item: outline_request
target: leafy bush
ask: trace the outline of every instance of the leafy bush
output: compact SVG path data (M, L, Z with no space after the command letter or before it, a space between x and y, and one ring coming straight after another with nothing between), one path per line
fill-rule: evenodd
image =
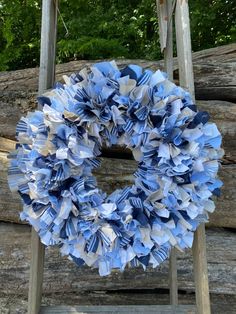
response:
M124 57L131 58L161 59L158 35L158 25L156 15L156 1L152 0L68 0L60 0L60 13L58 21L57 63L78 59L95 59ZM41 1L35 0L0 0L0 70L10 70L38 66L39 60L41 5ZM190 11L192 35L192 45L194 51L236 41L236 7L233 0L213 0L209 1L199 0L190 0ZM67 37L63 23L63 19L69 32Z

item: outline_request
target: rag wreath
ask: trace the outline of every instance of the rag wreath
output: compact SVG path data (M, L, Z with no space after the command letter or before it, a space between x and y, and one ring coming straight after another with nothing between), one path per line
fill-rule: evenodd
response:
M9 185L13 191L18 191L24 203L21 219L28 221L37 231L42 242L47 246L58 245L63 255L67 255L79 265L86 264L93 267L98 267L100 275L108 275L114 267L123 271L127 264L134 266L141 265L145 268L149 265L156 267L168 257L171 247L182 249L192 246L194 232L199 224L208 220L208 212L213 212L215 207L211 196L218 195L222 183L217 177L219 161L223 154L221 143L221 136L215 124L208 122L209 116L207 112L198 111L188 92L168 80L166 74L159 70L154 73L150 70L143 70L139 65L131 65L119 70L115 62L101 62L68 77L64 76L65 84L57 83L54 88L38 98L43 110L29 113L19 121L16 131L18 141L15 152L11 153L11 165L9 169ZM120 145L129 148L138 164L133 185L116 190L108 196L98 187L92 170L100 165L99 157L102 145Z

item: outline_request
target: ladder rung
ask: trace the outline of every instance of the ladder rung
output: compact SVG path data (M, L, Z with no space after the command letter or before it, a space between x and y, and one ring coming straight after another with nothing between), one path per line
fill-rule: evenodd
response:
M90 314L94 313L99 314L130 314L134 313L151 314L193 314L197 313L195 305L179 305L175 306L167 305L129 305L125 306L121 305L117 306L112 306L104 305L102 306L45 306L41 307L40 314Z

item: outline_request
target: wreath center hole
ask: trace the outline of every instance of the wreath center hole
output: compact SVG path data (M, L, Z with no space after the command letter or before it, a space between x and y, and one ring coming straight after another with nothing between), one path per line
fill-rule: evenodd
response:
M117 189L122 189L127 186L131 186L134 182L134 174L138 167L138 162L134 160L131 150L119 148L115 147L116 148L106 148L102 149L102 154L97 158L101 161L101 165L96 169L94 169L93 173L95 176L98 184L98 188L105 192L109 195Z

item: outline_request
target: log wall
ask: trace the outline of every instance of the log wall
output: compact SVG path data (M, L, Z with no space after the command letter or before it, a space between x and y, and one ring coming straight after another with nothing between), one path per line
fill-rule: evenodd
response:
M193 56L196 94L198 107L209 112L213 121L217 124L223 136L223 146L225 150L225 154L220 172L220 176L224 183L221 197L216 200L216 211L211 215L207 230L207 253L210 288L213 313L219 314L236 312L236 264L236 244L234 231L236 227L236 195L235 191L236 183L236 82L235 78L236 68L236 44L233 44L194 53ZM8 152L13 149L16 123L22 115L36 108L36 96L38 69L27 69L16 71L0 73L0 216L0 313L25 313L28 287L30 255L30 227L19 220L19 213L22 207L19 197L10 193L7 183ZM128 269L124 273L114 272L108 277L102 278L98 276L97 271L85 267L79 268L65 258L61 257L57 248L50 248L46 250L43 304L52 304L161 304L168 303L168 262L164 263L161 267L155 270L149 268L146 273L140 269ZM115 148L109 151L104 149L101 168L95 173L100 187L109 193L115 189L130 184L133 179L132 175L138 165L131 158L130 152ZM178 255L179 294L181 302L188 304L194 301L194 288L192 268L192 258L190 252ZM61 79L62 75L69 74L92 63L87 61L76 61L57 66L57 80ZM125 65L131 63L138 63L144 67L154 69L163 67L163 61L150 62L143 60L118 60L118 65ZM174 60L174 78L178 83L178 69L176 60Z
M47 248L46 252L44 272L43 297L43 304L123 304L153 304L168 303L168 261L164 263L157 269L148 268L146 272L139 268L126 270L122 273L115 271L107 277L100 277L97 270L86 267L79 268L65 257L61 257L57 248ZM8 298L9 306L25 309L28 289L28 285L30 258L30 227L26 225L0 223L0 254L1 258L0 269L0 312ZM215 304L220 305L220 310L224 305L224 313L230 313L236 304L235 276L236 272L236 248L235 235L232 231L220 229L207 229L207 251L209 280L212 303L217 308ZM192 263L192 256L190 251L178 254L178 286L181 300L184 304L194 302L194 285ZM212 312L223 314L219 310ZM16 299L22 300L20 304Z

